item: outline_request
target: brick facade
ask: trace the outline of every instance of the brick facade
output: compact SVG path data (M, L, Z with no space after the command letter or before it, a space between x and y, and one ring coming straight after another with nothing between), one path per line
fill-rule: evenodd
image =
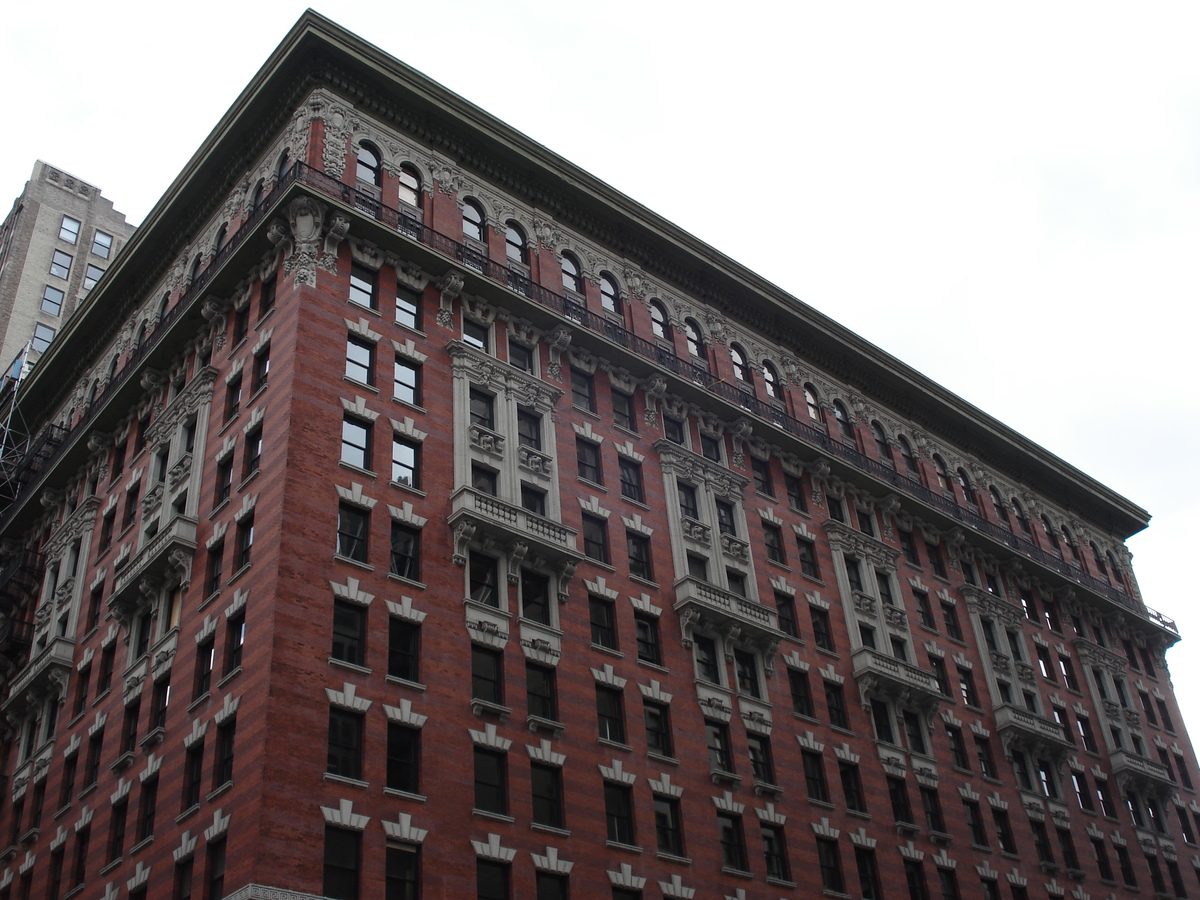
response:
M693 897L924 896L1044 897L1143 896L1198 890L1196 765L1162 657L1177 631L1142 602L1122 540L1145 525L1146 513L746 271L346 32L309 12L134 238L74 327L56 341L17 401L36 426L2 520L7 785L0 811L0 897L463 897ZM474 240L471 203L485 222Z

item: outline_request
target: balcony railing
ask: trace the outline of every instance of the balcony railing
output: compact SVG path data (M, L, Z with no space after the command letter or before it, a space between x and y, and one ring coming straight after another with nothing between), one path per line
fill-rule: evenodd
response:
M776 610L742 596L689 576L676 583L676 595L675 610L691 609L720 626L734 626L740 628L744 636L748 632L767 640L776 640L783 635L779 632Z
M131 590L135 590L140 581L146 576L163 574L171 564L170 555L175 549L182 549L190 554L196 550L197 519L176 514L165 527L148 542L116 576L113 591L108 604L114 609L120 608L127 603Z
M52 680L60 679L64 686L73 666L74 642L62 637L54 639L43 649L36 653L26 667L13 681L8 698L4 704L5 711L14 706L23 706L26 693L40 694L51 687Z
M531 280L527 274L490 259L475 246L469 246L414 220L411 209L399 210L383 205L377 198L305 164L297 161L193 280L176 303L153 328L106 387L83 412L79 420L37 471L45 469L89 427L96 414L136 369L138 364L160 341L178 315L200 297L213 275L253 232L287 190L298 183L361 213L551 310L602 337L737 406L827 454L1056 571L1060 575L1140 615L1147 615L1154 624L1177 634L1173 621L1156 614L1150 616L1136 599L1108 583L1087 574L1004 527L939 492L932 491L893 466L871 458L806 421L791 416L774 403L753 396L711 373L707 367L679 357L671 348L636 335L621 324ZM37 479L21 479L15 499L25 498ZM7 526L19 503L12 502L0 522L0 532Z
M994 709L998 732L1011 730L1016 734L1018 744L1028 745L1032 744L1067 749L1072 746L1066 735L1064 728L1055 721L1010 704L1003 704Z
M546 549L577 558L575 530L545 517L469 487L461 487L452 497L450 524L455 525L462 517L469 517L484 529L495 532L500 531L508 540L517 539L526 540L531 539Z
M853 672L856 679L867 677L875 679L882 693L891 694L910 692L914 690L922 692L928 700L941 701L943 697L933 674L908 663L868 647L863 647L853 652Z
M1151 783L1157 788L1164 788L1173 789L1175 785L1166 767L1159 762L1133 753L1127 750L1121 749L1113 752L1110 756L1110 762L1114 776L1119 776L1127 774Z

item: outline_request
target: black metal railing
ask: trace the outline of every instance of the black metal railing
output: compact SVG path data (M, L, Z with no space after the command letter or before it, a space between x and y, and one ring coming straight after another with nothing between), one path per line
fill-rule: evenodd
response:
M1035 560L1080 585L1141 615L1144 608L1131 596L1075 568L1008 529L959 504L956 499L930 489L893 467L867 456L858 449L787 413L780 405L760 399L713 374L707 367L677 356L671 348L636 335L615 319L590 311L579 302L549 290L522 273L490 259L479 249L436 231L415 218L412 210L391 208L373 196L301 162L296 162L192 281L175 304L150 331L119 372L86 409L55 452L38 471L45 468L86 429L97 412L131 375L139 361L153 349L178 315L197 298L222 263L237 250L282 195L292 184L300 183L363 214L474 271L505 286L590 331L700 387L818 449ZM1174 632L1174 622L1150 610L1151 620ZM0 530L7 526L13 514L14 502L0 520ZM27 480L17 496L25 495L32 482Z

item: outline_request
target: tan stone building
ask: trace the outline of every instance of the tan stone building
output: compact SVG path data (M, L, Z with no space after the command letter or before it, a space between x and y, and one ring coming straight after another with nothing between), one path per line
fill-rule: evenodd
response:
M32 360L37 357L98 280L134 229L98 188L39 159L30 178L0 228L0 364L8 375L14 374L13 363L32 338Z

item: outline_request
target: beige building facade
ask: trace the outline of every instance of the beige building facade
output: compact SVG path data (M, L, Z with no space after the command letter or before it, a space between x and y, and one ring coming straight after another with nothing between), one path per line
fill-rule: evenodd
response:
M101 276L134 229L99 188L38 159L30 179L0 227L0 362L7 376L15 375L17 358L32 340L30 362L36 359Z

